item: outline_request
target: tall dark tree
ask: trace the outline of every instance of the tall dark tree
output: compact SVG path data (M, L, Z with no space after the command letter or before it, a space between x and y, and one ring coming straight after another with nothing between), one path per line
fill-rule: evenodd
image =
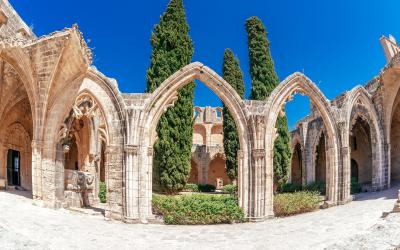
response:
M246 28L248 35L248 42L250 65L250 72L252 80L252 86L250 98L256 100L265 100L279 83L278 77L275 71L274 64L270 52L269 43L266 30L260 19L256 17L250 17L246 22ZM290 135L288 129L287 121L285 116L279 116L276 122L278 136L274 144L274 172L275 180L279 186L287 181L291 155L290 146Z
M182 189L186 183L190 170L190 162L193 131L193 111L194 83L192 82L181 89L178 94L178 99L175 103L174 107L168 109L161 117L156 129L158 138L154 146L154 168L153 172L155 184L160 186L163 190L169 193L175 193ZM189 35L189 29L182 0L171 0L168 5L166 10L161 17L159 24L155 25L151 38L152 51L150 67L147 72L147 92L152 92L165 80L171 75L183 67L191 62L192 56L194 51L191 39Z
M226 158L226 168L228 176L232 180L237 180L237 152L240 148L239 138L238 137L237 128L234 120L227 107L223 104L223 124L224 146L224 150ZM223 64L223 78L234 88L241 98L245 97L244 96L244 87L243 74L240 68L239 62L230 49L226 49L224 53Z

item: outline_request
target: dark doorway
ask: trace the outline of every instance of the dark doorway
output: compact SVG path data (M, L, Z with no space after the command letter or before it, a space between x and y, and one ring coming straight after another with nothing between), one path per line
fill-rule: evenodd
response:
M12 149L8 150L7 161L7 177L8 185L13 186L19 186L21 185L20 180L21 182L20 173L20 153L19 151L11 150Z
M355 181L356 182L358 182L358 166L357 162L353 159L351 159L351 179Z

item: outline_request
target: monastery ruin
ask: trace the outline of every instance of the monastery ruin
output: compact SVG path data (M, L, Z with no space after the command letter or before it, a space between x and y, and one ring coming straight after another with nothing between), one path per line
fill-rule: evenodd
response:
M303 74L295 73L287 77L265 101L243 100L225 80L208 67L198 62L191 63L166 79L161 86L152 93L120 93L116 80L105 76L92 65L92 55L77 25L42 37L37 37L18 15L7 0L0 1L0 185L6 187L16 186L31 191L35 204L52 208L65 208L84 205L95 206L99 201L97 197L100 181L105 181L107 186L106 217L131 222L147 222L153 218L151 205L152 185L153 145L156 139L155 129L160 117L177 100L177 91L191 81L199 80L212 90L227 106L236 123L241 147L238 153L238 170L239 204L251 221L260 221L273 216L273 148L275 136L275 123L285 104L296 93L309 96L312 106L312 113L297 123L296 130L292 132L293 157L290 181L303 184L318 180L324 180L326 184L326 205L338 205L351 201L350 182L352 177L363 184L363 189L374 191L388 188L392 181L400 179L400 48L393 38L382 37L380 41L388 62L377 76L363 86L358 86L329 101L315 84ZM225 184L230 181L214 174L211 167L223 165L222 130L220 110L205 108L197 110L194 139L193 165L197 166L190 176L191 180L217 183L217 177Z

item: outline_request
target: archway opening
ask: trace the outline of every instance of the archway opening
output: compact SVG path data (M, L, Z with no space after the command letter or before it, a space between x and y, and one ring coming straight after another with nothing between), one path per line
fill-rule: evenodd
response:
M351 177L351 192L356 193L362 191L372 191L372 171L373 173L372 158L371 133L369 124L365 120L358 116L354 121L353 125L350 132L349 141L351 153L351 167L357 167L357 176L355 176L356 172L351 169L352 176Z
M325 136L323 132L322 132L318 140L318 143L315 149L315 180L316 182L325 183L326 181L326 167L327 163L326 150L326 145Z
M0 72L2 80L0 84L0 175L0 185L0 189L5 188L8 190L17 190L24 191L23 196L32 197L32 151L31 147L33 135L33 116L30 101L28 93L20 76L14 68L5 61L0 60Z
M291 177L290 179L292 184L302 184L303 174L303 165L302 152L301 145L298 143L297 142L292 153L291 170Z
M213 158L209 164L208 171L208 184L214 185L218 191L219 190L223 188L223 186L233 183L232 182L226 173L225 164L225 160L223 155L218 154Z
M107 131L104 116L95 99L87 93L83 93L78 96L72 109L68 117L65 119L61 134L65 134L61 138L60 145L64 154L64 159L57 159L64 167L64 202L67 207L97 207L103 209L102 203L106 203L108 191L106 187L107 180L106 159Z
M160 138L158 125L161 120L162 115L172 103L176 106L177 97L175 93L188 84L188 79L192 80L196 78L196 86L202 87L204 91L199 96L208 96L200 101L196 101L199 92L196 88L194 104L202 106L194 107L193 114L193 139L191 156L196 158L198 166L198 183L217 185L216 181L209 180L209 168L214 155L218 153L224 153L222 129L223 116L221 100L225 102L227 107L232 111L233 119L235 124L242 129L237 131L239 134L238 151L246 140L243 134L246 132L244 124L243 113L240 107L241 100L237 96L233 96L231 87L214 73L212 73L212 77L209 69L202 67L199 71L195 70L192 71L192 78L179 79L174 83L165 83L156 90L153 94L155 103L160 103L161 107L156 104L150 105L157 108L151 108L150 111L155 116L151 116L146 126L149 127L149 147L158 147L157 143ZM156 148L155 153L149 161L152 168L152 181L151 190L155 192L174 193L165 190L166 188L162 186L162 174L159 167L161 163L157 158ZM186 184L188 183L190 175L190 168L187 174ZM166 86L170 84L162 94L160 90ZM209 103L213 97L219 101ZM178 73L185 74L185 68ZM222 171L226 171L225 163ZM189 70L192 65L188 65ZM242 122L237 125L237 121ZM226 180L225 183L230 183ZM190 159L188 162L190 166ZM174 79L173 77L168 79Z
M278 120L278 116L284 112L285 103L292 100L294 95L299 94L306 96L310 99L310 111L309 115L296 123L305 136L314 135L321 131L325 127L326 155L326 183L324 187L320 187L320 185L315 185L313 178L314 173L311 167L312 160L308 158L306 161L307 163L306 171L307 189L309 184L314 184L310 187L320 188L325 190L325 201L328 203L336 204L339 197L338 168L338 137L330 102L326 98L314 83L313 83L306 77L300 73L295 73L284 80L271 94L267 101L267 108L266 112L267 116L266 134L267 150L273 148L275 140L270 140L277 138L277 128L276 124ZM267 167L269 172L271 166L275 168L275 158L267 154ZM306 147L309 147L308 136L305 140ZM318 122L321 121L321 126L313 123ZM274 199L271 194L270 199Z
M390 127L390 144L391 148L390 155L391 156L390 163L390 183L400 183L400 90L396 96L392 110L392 115Z

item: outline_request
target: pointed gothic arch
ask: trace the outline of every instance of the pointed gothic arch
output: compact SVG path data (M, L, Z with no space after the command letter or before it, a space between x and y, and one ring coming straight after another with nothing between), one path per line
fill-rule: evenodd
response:
M266 116L265 127L265 146L268 155L266 159L270 159L266 164L268 174L269 173L273 173L273 152L274 142L276 135L276 130L275 126L277 118L280 113L285 102L294 94L299 92L309 97L312 104L319 112L324 123L327 133L328 149L329 155L328 159L327 186L326 198L328 203L337 204L338 200L339 186L338 188L339 176L339 148L338 133L333 110L329 101L315 84L303 74L297 72L289 76L279 85L278 85L267 99L265 111ZM271 175L268 181L268 185L273 185L273 180ZM268 199L273 199L272 193Z
M138 127L143 128L137 131L137 135L132 136L130 143L136 144L141 146L137 150L144 152L139 155L139 177L141 184L135 199L139 197L139 211L137 212L141 218L147 218L152 214L151 207L152 185L152 160L153 156L154 132L159 120L161 116L167 109L173 105L177 98L178 91L187 84L194 80L198 80L202 82L216 94L228 108L233 116L238 130L240 145L240 151L238 165L239 204L245 209L245 213L248 214L247 208L249 201L249 197L246 189L249 183L248 174L248 164L249 159L247 155L249 138L246 121L245 104L230 84L211 69L198 62L194 62L184 67L166 79L154 92L150 94L144 105L143 114L143 119ZM133 203L126 205L129 207L134 207Z
M377 112L372 100L371 96L365 88L361 86L357 86L352 89L345 103L347 107L347 112L346 116L348 127L345 129L344 144L349 146L349 135L358 118L360 118L368 124L370 132L370 138L372 150L372 190L380 190L388 186L385 180L385 168L387 168L387 164L385 164L384 141L384 132ZM343 159L343 164L349 171L344 172L348 174L344 178L350 183L350 166L351 168L350 160L350 154L348 154L349 158ZM350 192L349 183L344 191ZM388 175L388 181L390 178Z

